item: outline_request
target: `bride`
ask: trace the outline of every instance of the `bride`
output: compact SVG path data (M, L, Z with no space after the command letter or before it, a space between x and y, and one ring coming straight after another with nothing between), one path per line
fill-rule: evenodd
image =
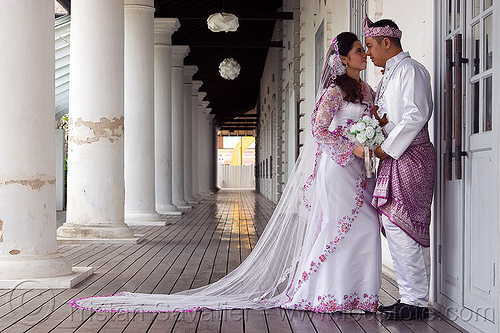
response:
M291 174L281 199L253 251L237 268L218 281L206 286L169 295L122 292L116 295L90 297L71 301L70 305L77 308L109 312L188 312L204 310L243 309L264 309L276 307L319 312L349 311L358 309L375 313L378 305L378 294L381 284L381 255L379 225L377 213L370 205L375 180L366 178L363 147L357 146L348 139L346 133L350 125L365 115L370 115L373 108L374 91L359 76L361 70L366 69L367 56L356 35L344 31L334 39L327 53L322 75L322 80L311 122L312 129Z

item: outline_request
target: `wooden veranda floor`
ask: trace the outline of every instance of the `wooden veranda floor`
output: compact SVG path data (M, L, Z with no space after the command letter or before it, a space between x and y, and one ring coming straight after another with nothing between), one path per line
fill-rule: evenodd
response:
M365 314L320 314L276 309L261 311L250 310L208 311L199 313L165 314L99 313L73 309L67 303L72 299L97 295L110 295L124 290L147 293L170 293L200 286L219 279L237 266L249 253L256 242L275 206L271 201L252 190L222 190L195 206L190 212L178 217L164 217L171 223L164 227L137 227L136 232L148 236L142 243L135 245L114 244L60 245L59 250L77 266L93 266L96 273L72 289L25 291L0 290L0 332L211 332L237 333L266 332L278 333L285 332L397 332L401 333L412 332L466 332L434 310L427 320L397 322L384 320L379 315ZM385 276L380 296L382 304L392 304L398 296L395 282Z

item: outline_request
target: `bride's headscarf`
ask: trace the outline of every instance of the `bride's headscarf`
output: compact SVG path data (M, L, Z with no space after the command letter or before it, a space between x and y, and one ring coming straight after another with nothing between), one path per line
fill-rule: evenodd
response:
M325 57L326 61L324 62L318 93L316 97L316 104L323 94L325 90L329 87L335 78L335 77L346 74L346 67L343 63L340 57L337 37L335 37L330 45Z

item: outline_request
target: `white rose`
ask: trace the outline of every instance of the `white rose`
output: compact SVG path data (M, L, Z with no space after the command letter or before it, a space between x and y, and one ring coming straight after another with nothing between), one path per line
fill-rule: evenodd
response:
M356 139L358 140L360 144L363 144L366 140L367 139L365 134L364 133L360 133L356 135Z
M374 141L376 141L376 145L380 145L384 140L385 139L383 135L384 134L378 133L377 133L375 137Z
M366 134L367 139L372 139L375 135L375 131L373 127L369 126L370 127L366 127L365 132L365 136Z
M370 118L370 125L375 128L379 125L378 121L376 119L372 118Z
M357 128L359 131L363 131L366 127L365 123L361 121L357 123Z

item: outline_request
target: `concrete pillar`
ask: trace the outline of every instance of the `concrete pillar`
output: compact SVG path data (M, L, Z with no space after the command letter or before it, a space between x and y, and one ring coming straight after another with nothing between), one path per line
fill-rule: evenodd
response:
M198 196L202 198L206 198L203 187L203 179L202 181L203 173L203 164L202 166L203 161L202 150L201 151L203 134L202 128L203 118L204 117L203 113L205 109L204 103L209 103L204 101L203 100L206 95L206 92L199 92L198 111L196 115L197 121L197 142L196 140L197 146L194 152L197 156L196 158L197 164L197 168Z
M199 90L203 83L202 81L198 80L193 80L192 89L192 148L191 152L192 164L192 193L194 198L199 201L203 199L203 197L200 193L199 186L199 161L198 156L199 136L198 123L199 125L200 102Z
M75 276L70 262L58 252L56 236L55 131L54 113L55 105L54 96L55 92L54 83L54 4L52 0L34 0L27 2L11 0L2 2L2 16L0 20L0 39L5 48L0 53L0 157L0 289L21 288L72 288ZM92 273L92 268L86 268L87 276Z
M72 4L71 45L71 73L69 102L68 175L67 191L68 195L66 222L58 230L58 236L63 240L79 242L109 239L122 242L139 242L140 238L134 236L133 230L124 223L124 147L123 134L124 110L124 0L73 0Z
M202 101L198 116L198 123L199 137L198 144L199 176L199 184L200 194L204 197L209 196L209 192L206 180L207 176L207 172L206 149L207 149L206 140L207 113L209 113L211 109L206 110L210 102L206 101ZM201 93L206 94L207 93Z
M193 152L193 129L192 125L193 111L193 75L198 71L198 66L188 65L184 67L184 199L190 204L196 204L198 203L197 199L193 196L193 162L192 158Z
M217 154L216 155L217 149L217 143L214 122L215 124L215 115L210 113L209 121L208 140L210 147L208 151L208 164L210 167L210 190L213 194L219 190L217 183L217 164L218 158L216 158Z
M65 129L55 129L55 154L56 176L56 210L65 210L65 197L66 193L65 188L65 158L66 154L65 149Z
M165 225L166 223L156 211L155 192L154 107L154 0L125 0L125 15L124 24L125 28L124 49L124 105L125 127L124 141L125 153L125 220L128 225Z
M192 208L184 198L184 114L184 92L183 94L184 68L183 61L190 51L188 46L175 45L172 49L172 192L173 202L180 210L186 210Z
M208 195L214 194L213 193L211 186L212 173L211 162L210 158L212 149L211 132L211 125L212 117L210 113L212 109L210 108L205 108L202 123L202 146L201 146L203 162L202 161L203 169L202 181L203 187L203 194Z
M180 26L179 20L174 18L155 18L154 21L154 89L155 111L155 167L156 209L159 214L180 215L181 211L172 203L172 55L171 36Z

